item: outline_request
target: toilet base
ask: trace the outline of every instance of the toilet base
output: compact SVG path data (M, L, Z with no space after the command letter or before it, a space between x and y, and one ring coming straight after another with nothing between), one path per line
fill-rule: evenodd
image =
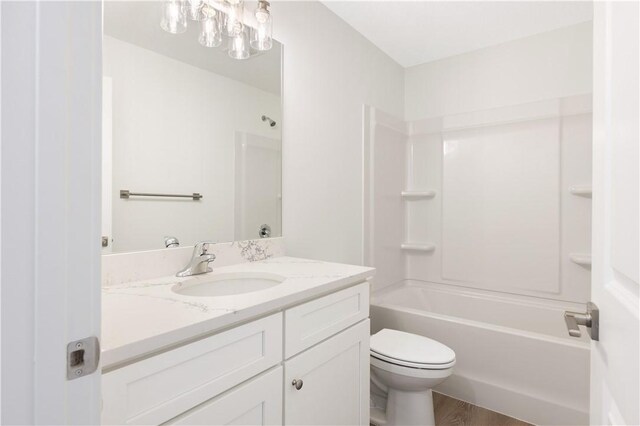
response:
M388 426L403 425L414 425L435 426L435 422L432 391L433 390L404 392L397 390L389 389L386 408L386 422Z

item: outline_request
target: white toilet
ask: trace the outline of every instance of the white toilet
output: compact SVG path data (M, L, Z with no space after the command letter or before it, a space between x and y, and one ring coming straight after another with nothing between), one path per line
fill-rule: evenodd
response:
M390 329L384 329L371 336L370 345L371 377L374 384L387 393L386 414L386 424L391 426L400 425L435 425L432 392L432 388L445 380L451 375L455 361L455 352L444 344L422 336Z

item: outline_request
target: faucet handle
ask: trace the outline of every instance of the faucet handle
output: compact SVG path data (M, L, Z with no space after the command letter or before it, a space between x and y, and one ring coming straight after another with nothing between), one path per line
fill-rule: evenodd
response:
M203 255L208 253L209 245L212 244L216 244L215 242L211 241L199 241L201 242L197 242L194 246L194 255Z

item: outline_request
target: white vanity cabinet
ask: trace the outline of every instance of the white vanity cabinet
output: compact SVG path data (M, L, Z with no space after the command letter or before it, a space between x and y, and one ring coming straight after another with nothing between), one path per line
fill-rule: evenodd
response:
M307 424L330 425L346 424L350 425L369 424L369 314L369 284L361 284L286 310L284 314L285 326L285 359L285 409L284 423L290 425L303 425Z
M103 424L337 424L369 424L369 284L361 283L190 343L104 373L102 378ZM294 379L303 385L291 385Z

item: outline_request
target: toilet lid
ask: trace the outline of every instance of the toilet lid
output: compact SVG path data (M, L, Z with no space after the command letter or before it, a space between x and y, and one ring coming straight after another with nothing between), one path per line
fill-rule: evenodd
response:
M372 355L384 360L401 365L408 365L427 368L430 366L442 366L449 365L455 361L455 352L445 345L441 343L426 337L400 331L388 329L383 329L371 337L370 344Z

